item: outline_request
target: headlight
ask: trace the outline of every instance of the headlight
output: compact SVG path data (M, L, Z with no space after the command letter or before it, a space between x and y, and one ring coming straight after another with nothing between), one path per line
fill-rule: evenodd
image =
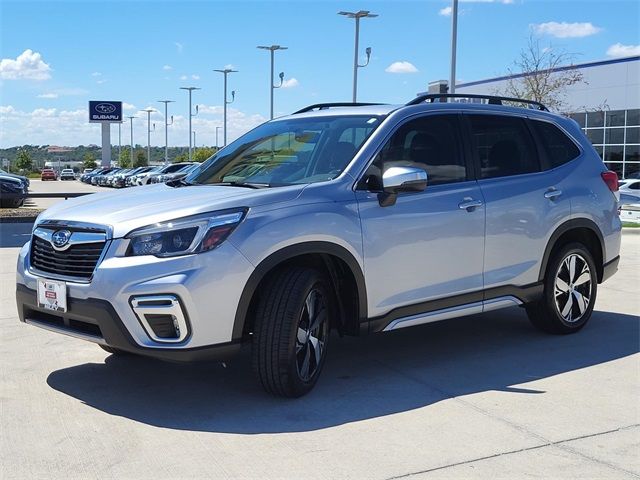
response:
M203 252L214 249L224 241L242 221L246 213L246 209L215 212L187 217L148 226L133 231L126 236L130 241L126 256L153 255L160 257L169 257Z

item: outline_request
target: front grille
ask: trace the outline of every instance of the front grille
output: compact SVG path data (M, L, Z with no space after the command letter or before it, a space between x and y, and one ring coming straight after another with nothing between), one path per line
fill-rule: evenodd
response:
M56 251L48 241L35 235L32 237L31 250L31 266L36 269L43 272L86 280L90 279L104 249L105 242L93 243L88 243L73 245L66 250L62 251Z

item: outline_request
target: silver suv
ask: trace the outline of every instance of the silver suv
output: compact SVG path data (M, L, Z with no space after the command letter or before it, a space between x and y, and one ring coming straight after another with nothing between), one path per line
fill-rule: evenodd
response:
M17 302L21 321L96 343L112 354L131 353L178 361L225 358L246 342L251 344L255 372L266 390L279 396L301 396L314 387L322 369L332 328L347 336L386 331L518 305L524 307L534 326L557 335L577 332L587 323L595 306L597 286L617 270L621 232L617 208L617 176L606 167L574 121L548 112L541 104L497 97L467 98L425 95L405 105L320 104L261 125L221 150L186 178L132 190L96 194L59 203L42 214L35 223L32 238L19 253L17 276Z

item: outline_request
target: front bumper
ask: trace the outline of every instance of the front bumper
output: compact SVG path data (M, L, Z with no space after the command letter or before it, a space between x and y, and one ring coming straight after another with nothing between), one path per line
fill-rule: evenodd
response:
M209 355L197 353L221 346L225 347L242 342L242 326L235 325L238 307L243 289L254 268L228 240L213 251L200 254L158 259L152 256L124 257L115 254L123 249L122 239L114 239L108 243L104 257L97 266L89 282L66 280L68 312L60 314L38 308L36 294L38 279L44 276L30 270L30 242L25 245L19 254L17 269L18 310L22 321L41 327L122 349L147 355L188 361L196 357ZM159 295L172 296L178 298L189 326L189 335L183 340L173 343L155 340L134 310L133 302L136 298ZM78 327L74 333L68 327Z
M241 341L233 341L206 347L186 348L177 349L171 348L150 348L141 346L136 343L113 307L110 303L104 300L91 298L85 299L68 298L68 311L64 313L54 312L37 307L36 291L19 284L17 284L16 297L20 321L36 326L121 350L164 360L187 362L228 358L239 350L241 345Z

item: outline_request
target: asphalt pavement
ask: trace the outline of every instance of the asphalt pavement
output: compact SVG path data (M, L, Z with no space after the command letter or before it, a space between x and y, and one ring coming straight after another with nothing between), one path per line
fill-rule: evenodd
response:
M264 393L253 378L247 350L226 364L179 365L135 357L115 358L94 345L19 323L14 303L15 263L19 245L29 237L26 231L0 224L0 419L0 479L161 479L198 478L313 479L550 478L611 479L640 477L640 249L640 234L624 232L620 271L602 286L591 322L578 335L548 336L532 328L521 308L509 309L361 338L330 338L328 361L317 387L308 396L294 400L275 398Z

